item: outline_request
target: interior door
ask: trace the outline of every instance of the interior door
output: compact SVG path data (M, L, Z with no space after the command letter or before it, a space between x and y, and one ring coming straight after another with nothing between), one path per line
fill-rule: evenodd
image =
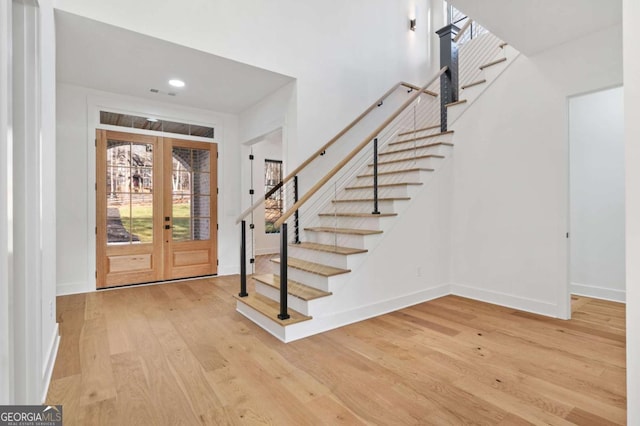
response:
M165 138L165 148L166 152L164 166L166 171L164 176L165 194L164 206L165 278L170 279L217 274L217 144L197 142L169 138Z
M217 144L102 130L97 130L96 239L97 246L96 271L97 288L217 274Z
M162 279L162 221L163 195L161 173L163 161L162 145L157 137L119 132L98 130L96 144L97 149L96 222L96 241L97 245L96 270L97 287L101 288L128 284L157 281Z

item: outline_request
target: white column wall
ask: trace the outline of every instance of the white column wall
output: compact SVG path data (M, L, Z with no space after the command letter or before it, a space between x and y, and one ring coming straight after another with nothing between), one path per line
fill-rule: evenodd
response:
M640 57L637 53L640 45L640 29L637 24L640 20L640 3L635 0L623 0L623 24L624 32L623 43L624 65L625 152L626 160L626 248L627 344L627 405L628 425L640 425L640 355L640 261L640 206L640 119Z
M0 242L0 291L1 295L0 338L0 404L39 404L44 401L57 351L59 339L55 307L55 157L52 153L55 149L55 40L52 2L47 0L19 1L3 2L0 8L1 27L0 40L2 55L0 59L0 81L2 96L0 107L0 160L2 164L2 176L0 180Z
M623 89L619 87L569 98L570 190L570 261L571 293L575 294L623 302L625 301L625 277L624 144L624 122Z

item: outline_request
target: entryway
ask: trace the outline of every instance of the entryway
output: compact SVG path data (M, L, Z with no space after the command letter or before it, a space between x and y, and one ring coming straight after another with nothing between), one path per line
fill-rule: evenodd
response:
M97 158L96 213L96 239L97 249L96 287L100 288L217 274L217 144L156 136L101 130L97 130L96 147Z

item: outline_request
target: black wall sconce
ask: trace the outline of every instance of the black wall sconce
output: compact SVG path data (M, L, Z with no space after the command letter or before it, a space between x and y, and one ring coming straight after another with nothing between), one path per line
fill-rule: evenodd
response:
M414 18L415 19L410 19L410 29L411 31L415 31L416 29L416 19Z

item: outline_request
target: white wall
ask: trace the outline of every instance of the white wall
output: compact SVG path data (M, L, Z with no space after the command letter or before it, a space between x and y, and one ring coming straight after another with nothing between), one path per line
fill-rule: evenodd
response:
M238 117L234 115L181 107L103 92L66 84L58 84L57 147L58 170L57 215L57 233L62 237L57 240L58 294L67 294L95 290L95 193L94 189L95 175L95 151L94 146L95 130L99 125L99 112L101 108L116 111L153 114L158 117L215 126L219 155L218 182L220 192L218 198L218 217L220 228L218 232L219 275L236 273L239 267L238 234L234 220L240 206L239 183Z
M570 262L571 293L624 302L625 280L624 144L623 89L621 87L569 98L570 190Z
M187 0L175 7L170 3L160 7L154 0L115 0L108 2L97 0L56 0L57 7L66 11L281 73L297 78L297 128L290 129L289 150L296 146L296 160L301 161L335 134L399 79L417 83L429 80L429 35L436 30L427 25L429 0L352 0L348 2L332 0L313 4L294 0L281 0L266 2L260 0L234 1ZM416 32L409 31L409 17L416 15L419 27Z
M566 319L570 314L568 283L568 247L565 235L568 230L568 96L622 84L621 26L618 26L560 46L530 58L520 55L511 66L454 125L455 160L452 231L452 287L453 293Z
M626 251L627 340L627 412L629 425L636 425L640 424L640 387L640 261L640 220L640 166L640 119L640 58L637 54L637 50L640 45L640 29L637 24L640 20L640 3L634 0L624 0L623 4L624 12L623 16L624 38L623 42L624 66L625 153L626 157Z

